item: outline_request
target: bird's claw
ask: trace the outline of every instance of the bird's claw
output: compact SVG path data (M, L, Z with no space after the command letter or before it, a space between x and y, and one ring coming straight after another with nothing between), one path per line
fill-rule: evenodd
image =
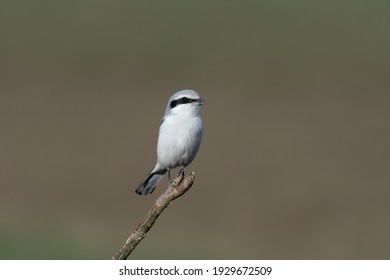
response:
M179 172L178 176L183 177L185 176L185 168L184 167L180 169Z

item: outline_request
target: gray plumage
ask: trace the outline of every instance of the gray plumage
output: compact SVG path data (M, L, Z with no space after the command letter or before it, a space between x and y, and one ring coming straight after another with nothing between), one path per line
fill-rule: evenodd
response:
M167 171L174 168L179 167L185 168L193 161L199 149L201 143L203 132L203 123L199 113L200 106L205 102L199 97L198 93L192 90L181 90L170 97L160 127L157 148L157 163L147 176L138 186L136 190L136 194L144 195L151 194L163 178Z

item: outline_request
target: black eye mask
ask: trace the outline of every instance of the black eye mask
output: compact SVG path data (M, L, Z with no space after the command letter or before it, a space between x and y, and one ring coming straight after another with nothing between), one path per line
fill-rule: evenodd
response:
M176 100L171 101L170 106L171 109L177 106L177 105L184 104L192 103L197 101L199 99L194 99L186 97L181 97L183 98L180 98Z

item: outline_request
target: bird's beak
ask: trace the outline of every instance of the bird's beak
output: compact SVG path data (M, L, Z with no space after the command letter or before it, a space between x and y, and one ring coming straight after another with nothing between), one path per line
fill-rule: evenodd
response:
M202 99L197 99L196 101L196 105L200 105L199 106L204 104L204 100Z

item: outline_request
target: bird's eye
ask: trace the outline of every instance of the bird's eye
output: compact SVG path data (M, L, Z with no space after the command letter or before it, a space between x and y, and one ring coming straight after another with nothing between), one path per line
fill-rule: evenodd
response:
M170 105L171 109L172 109L177 106L182 104L186 104L190 103L194 101L195 100L187 97L181 97L181 98L171 101Z

